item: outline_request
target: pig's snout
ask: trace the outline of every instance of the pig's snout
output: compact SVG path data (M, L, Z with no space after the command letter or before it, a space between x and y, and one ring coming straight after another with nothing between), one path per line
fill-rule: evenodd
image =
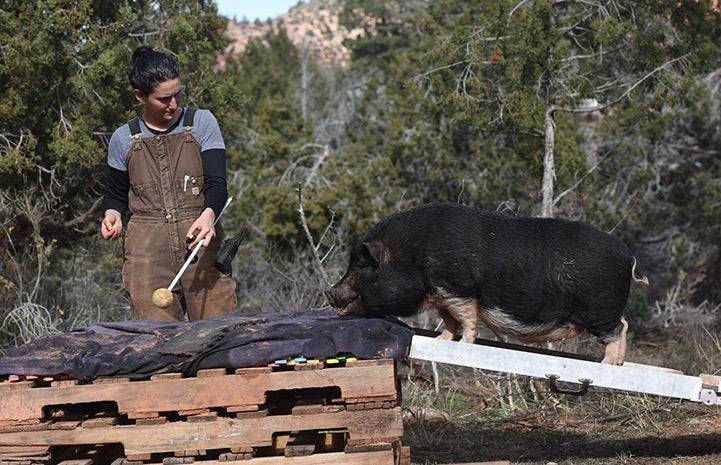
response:
M342 308L346 306L358 296L354 293L351 293L348 289L344 290L334 285L331 289L324 292L326 298L329 304L334 308Z
M341 316L345 316L355 314L351 307L355 307L354 303L358 301L359 295L349 289L336 286L334 286L329 290L323 292L329 304L334 308L340 309L338 313Z
M326 290L324 291L324 295L328 303L334 308L338 308L337 304L331 289L331 290Z

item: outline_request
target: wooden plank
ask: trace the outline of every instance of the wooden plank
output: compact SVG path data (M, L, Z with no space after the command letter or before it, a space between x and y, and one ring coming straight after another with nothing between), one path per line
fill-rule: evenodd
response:
M150 380L153 381L161 380L174 379L182 379L183 377L182 373L172 372L174 373L162 373L150 376Z
M78 380L73 379L69 379L71 380L62 380L52 381L51 383L51 387L64 387L75 386L79 384Z
M226 412L230 413L251 412L256 412L260 410L260 406L256 404L251 405L234 405L226 407Z
M163 465L177 465L190 464L194 463L194 462L193 458L189 457L169 457L163 459Z
M466 463L438 464L439 465L511 465L511 462L507 461L492 461L488 462L470 462Z
M157 412L201 409L243 405L264 405L267 392L280 390L335 387L340 388L341 396L346 399L397 398L398 392L396 384L394 362L390 362L376 361L372 364L349 363L350 367L326 368L317 370L268 372L262 369L255 371L246 369L236 374L195 378L176 378L154 377L150 380L107 384L69 385L6 390L0 398L0 426L43 418L43 408L47 406L111 401L117 403L119 414L128 414L133 418L157 416Z
M259 367L239 368L235 370L235 375L246 376L256 376L260 375L269 374L273 372L273 368L265 366L267 367Z
M394 359L359 359L346 362L346 367L362 367L379 366L383 366L394 365Z
M31 431L44 430L49 429L50 423L46 422L42 424L38 419L33 422L24 422L12 425L0 426L0 434L5 432L22 431Z
M213 369L206 369L198 371L196 375L199 378L207 378L220 376L224 376L227 374L227 370L224 368L215 368Z
M292 408L292 414L295 415L314 414L323 412L323 399L319 398L313 398L305 397L297 400L296 404Z
M0 382L0 392L3 392L13 390L17 390L30 389L36 386L36 381L18 381L16 382Z
M242 465L316 465L323 463L342 465L395 465L398 463L395 458L392 450L384 450L368 452L350 453L337 452L316 454L308 456L287 457L283 456L259 457L248 457L247 454L224 454L221 460L204 460L201 462L194 462L206 465L226 465L230 462L237 460L242 460ZM132 462L125 459L117 459L112 465L130 465ZM410 461L407 462L401 461L400 465L409 465Z
M36 445L7 445L5 446L0 446L0 462L14 460L14 461L34 459L40 461L50 459L50 451L48 446Z
M352 453L346 453L340 452L316 454L307 456L289 457L282 456L264 457L255 457L251 459L246 459L239 463L243 465L318 465L324 463L338 465L396 465L396 461L392 450ZM228 461L211 460L199 462L203 465L228 465Z
M160 418L160 413L157 411L132 411L127 413L128 419L133 420L141 420L156 418Z
M391 443L373 443L367 444L363 444L351 445L347 445L344 451L347 453L367 452L371 451L392 450L393 447Z
M207 415L211 414L210 413L210 410L206 408L198 408L200 409L182 410L178 410L178 415L183 416Z
M334 452L343 450L347 442L348 433L344 430L333 430L329 431L319 432L320 439L317 444L317 451Z
M72 446L63 448L59 448L53 451L52 463L59 465L104 465L109 463L123 454L122 448L116 444L101 444L95 445ZM46 462L51 458L49 452L47 456L39 460Z
M158 425L120 425L111 427L79 428L72 430L19 431L0 434L0 446L33 445L54 446L58 445L116 443L123 444L128 458L140 459L148 454L192 450L204 450L234 447L264 447L272 445L274 433L286 431L347 429L350 443L356 444L380 442L382 437L385 443L388 438L398 438L402 436L403 430L400 407L392 409L382 409L351 412L345 410L334 413L313 414L300 416L288 415L278 415L238 420L233 418L218 418L214 421L198 422L170 422Z
M398 440L398 437L390 436L383 436L383 432L378 432L378 435L372 438L367 438L349 437L346 442L346 451L353 450L357 450L352 448L359 446L363 447L371 445L385 445L392 444Z
M316 442L318 438L318 434L314 431L297 431L291 433L285 448L284 449L284 456L288 457L305 456L313 454L316 449Z
M82 422L82 427L85 428L104 427L117 425L118 421L117 418L111 417L99 417L95 418L91 418Z
M187 421L190 422L194 422L215 421L218 417L217 412L209 412L205 414L197 414L190 416L187 417Z
M100 378L94 381L93 384L99 385L100 384L115 384L128 383L132 381L129 378L125 377L117 377L115 378Z
M163 417L159 416L158 417L144 418L140 418L135 420L136 425L157 425L166 423L168 421L167 417L161 416Z
M400 449L400 456L397 465L411 465L411 456L410 447L408 446L401 446Z
M48 423L48 429L55 430L73 430L77 428L81 423L81 421L77 420L65 421L59 420L57 421L53 421Z

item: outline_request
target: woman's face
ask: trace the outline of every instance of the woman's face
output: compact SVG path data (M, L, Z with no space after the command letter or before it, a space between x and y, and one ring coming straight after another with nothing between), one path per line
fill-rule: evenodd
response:
M137 99L145 105L144 120L148 123L163 129L169 127L175 120L179 109L182 104L182 91L180 79L176 78L160 83L149 93L144 96L137 88L134 92Z

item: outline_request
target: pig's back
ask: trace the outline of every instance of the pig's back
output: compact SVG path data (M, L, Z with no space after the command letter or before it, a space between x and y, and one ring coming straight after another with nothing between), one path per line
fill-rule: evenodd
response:
M451 203L425 205L390 216L378 225L378 231L389 250L395 266L415 267L423 273L429 288L439 289L463 298L478 298L484 306L505 308L522 321L537 322L547 317L552 321L573 313L613 308L615 313L621 311L628 296L632 256L622 241L587 224L559 219L513 217Z

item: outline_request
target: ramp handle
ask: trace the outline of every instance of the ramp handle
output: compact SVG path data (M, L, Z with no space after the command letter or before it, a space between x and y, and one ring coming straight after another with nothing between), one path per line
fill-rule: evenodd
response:
M553 374L549 374L545 376L547 376L549 383L549 387L551 391L555 393L562 394L577 396L582 396L586 394L590 385L594 381L590 379L579 379L579 382L583 384L579 389L573 389L560 387L557 383L559 376Z

